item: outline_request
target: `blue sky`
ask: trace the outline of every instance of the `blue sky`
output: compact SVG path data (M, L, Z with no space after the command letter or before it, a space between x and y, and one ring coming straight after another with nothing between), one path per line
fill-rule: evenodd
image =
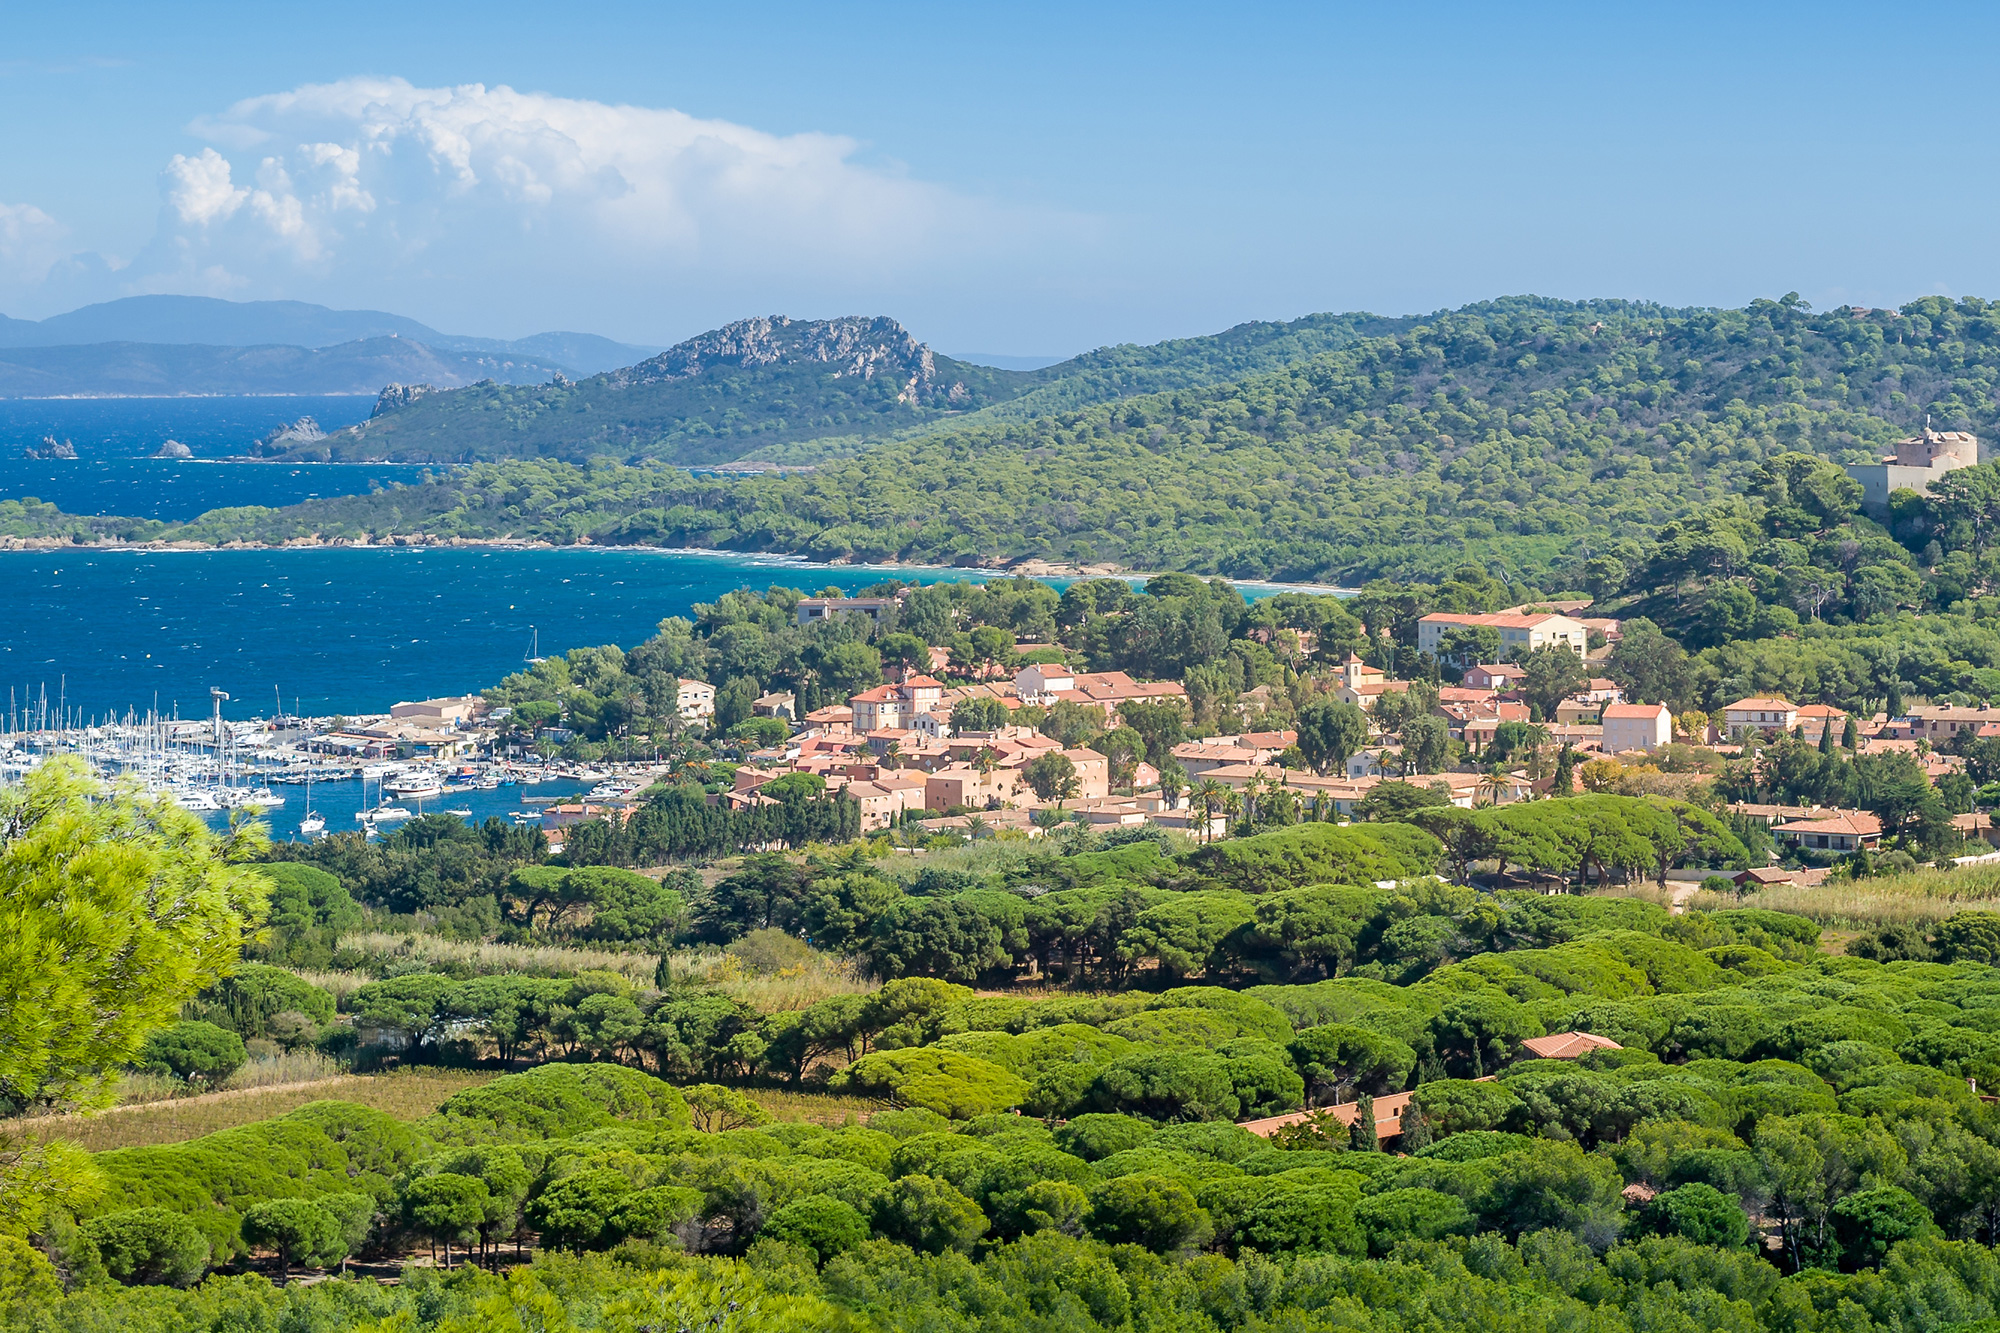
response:
M455 332L510 336L568 327L661 344L748 313L891 313L942 350L1035 354L1212 331L1244 320L1357 308L1404 314L1519 291L1725 305L1796 289L1816 304L1893 304L1930 292L2000 295L1995 114L1977 75L2000 20L1973 6L936 5L111 5L85 2L10 12L0 82L0 311L28 318L135 291L180 291L394 309Z

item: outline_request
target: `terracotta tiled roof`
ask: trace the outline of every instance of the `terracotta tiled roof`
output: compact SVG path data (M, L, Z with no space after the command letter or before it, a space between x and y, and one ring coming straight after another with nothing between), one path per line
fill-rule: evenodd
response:
M1378 1139L1396 1136L1402 1133L1401 1118L1413 1095L1406 1092L1374 1097L1373 1104ZM1239 1126L1261 1137L1268 1137L1278 1129L1304 1121L1316 1111L1303 1110L1247 1122L1240 1122ZM1358 1103L1347 1103L1316 1109L1327 1114L1350 1128L1358 1118Z
M1623 1049L1618 1042L1587 1032L1573 1031L1543 1037L1526 1039L1522 1044L1523 1048L1537 1058L1574 1059L1594 1049Z
M1840 813L1830 818L1802 821L1779 825L1774 832L1790 834L1841 834L1853 836L1879 836L1882 831L1881 820L1874 814L1856 811Z

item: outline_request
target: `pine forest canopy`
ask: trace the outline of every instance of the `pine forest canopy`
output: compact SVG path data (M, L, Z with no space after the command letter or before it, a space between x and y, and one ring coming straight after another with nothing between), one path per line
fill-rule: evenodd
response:
M8 534L224 542L397 535L661 544L792 553L823 559L995 565L1031 558L1317 582L1436 576L1471 561L1510 581L1577 587L1590 558L1649 542L1668 524L1741 492L1766 460L1793 450L1840 462L1868 460L1922 423L1992 434L2000 327L1985 301L1926 298L1900 310L1812 313L1791 297L1727 311L1513 297L1407 323L1346 316L1256 327L1147 349L1118 348L1014 378L938 359L883 320L848 347L882 373L836 380L843 393L881 396L889 417L942 413L921 430L850 439L861 452L802 473L708 480L674 468L537 459L473 465L418 485L270 510L221 510L182 526L31 511L0 514ZM823 364L696 352L697 374L668 368L692 343L634 368L559 391L599 402L620 375L637 385L616 393L690 393L726 403L730 384L830 375ZM488 385L461 403L492 402L488 420L541 419L499 402L510 391ZM931 367L909 404L890 393L908 369L910 347ZM379 419L420 423L435 394ZM642 452L624 435L613 457ZM1006 387L1041 386L1002 403Z

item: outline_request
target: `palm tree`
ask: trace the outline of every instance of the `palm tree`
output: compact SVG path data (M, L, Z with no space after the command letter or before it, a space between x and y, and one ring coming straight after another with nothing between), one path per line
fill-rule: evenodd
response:
M1218 780L1204 777L1195 783L1190 794L1191 802L1199 806L1202 813L1202 841L1212 840L1212 821L1215 808L1224 802L1227 790Z
M989 835L991 831L989 824L984 818L978 815L972 815L967 817L964 827L966 835L970 841L976 842Z
M1497 806L1501 793L1509 786L1506 779L1497 768L1481 773L1476 789L1480 803Z

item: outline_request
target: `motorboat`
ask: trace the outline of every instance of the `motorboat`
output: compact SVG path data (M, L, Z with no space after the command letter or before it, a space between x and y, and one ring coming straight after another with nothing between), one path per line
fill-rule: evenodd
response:
M399 798L420 800L433 798L444 794L444 787L434 774L419 773L386 782L383 789Z
M357 816L359 818L379 823L384 822L401 822L415 817L411 811L400 806L384 805Z

